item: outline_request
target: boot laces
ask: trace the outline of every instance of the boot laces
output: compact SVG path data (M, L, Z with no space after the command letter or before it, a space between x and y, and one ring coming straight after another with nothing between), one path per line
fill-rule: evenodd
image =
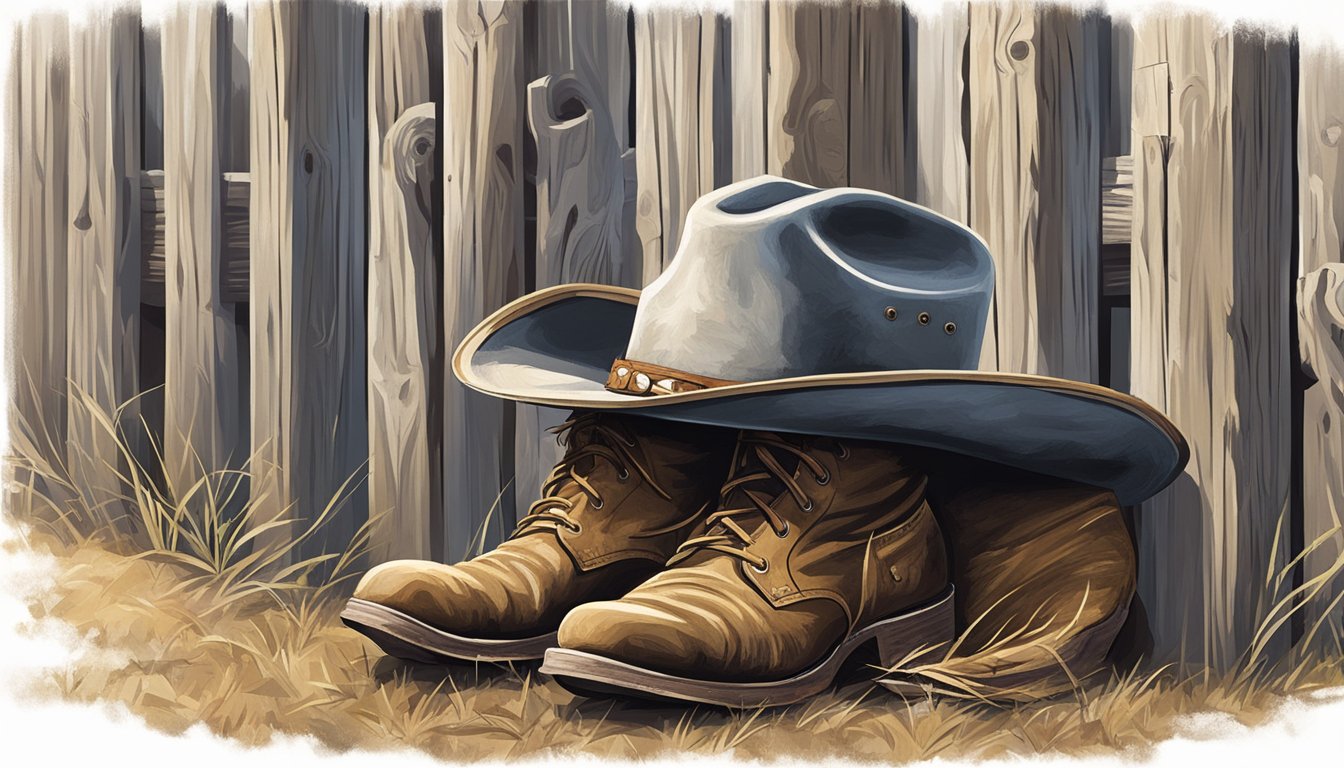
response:
M789 534L789 525L773 507L787 493L805 513L813 510L813 502L802 489L794 473L782 464L777 451L797 458L799 470L806 468L817 483L824 484L830 481L829 473L809 450L773 434L745 432L740 436L732 474L720 491L720 508L705 519L707 534L689 539L682 544L669 562L669 567L702 550L710 550L739 558L760 572L769 568L767 559L747 551L756 541L740 521L744 517L762 517L776 535L782 538ZM842 456L847 453L843 446L836 443Z
M557 436L557 442L566 448L564 456L555 466L543 484L540 498L531 504L527 514L518 521L511 538L539 529L539 523L550 522L575 532L581 531L581 525L570 516L578 497L571 492L576 489L587 498L591 508L602 509L605 503L601 491L590 479L598 459L611 463L617 470L619 479L623 481L629 477L632 468L659 496L670 500L670 496L657 482L633 451L637 444L626 430L619 429L614 421L595 413L574 414L564 422L547 430Z

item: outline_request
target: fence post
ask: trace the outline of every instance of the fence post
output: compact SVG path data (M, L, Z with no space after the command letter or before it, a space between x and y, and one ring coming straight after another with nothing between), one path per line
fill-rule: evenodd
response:
M542 77L528 87L528 122L537 148L537 238L536 281L538 289L571 282L592 282L633 287L640 286L640 255L628 249L625 215L625 161L600 92L577 74ZM567 411L519 404L517 414L516 469L519 511L525 511L563 451L547 428L561 422Z
M165 278L164 453L166 479L178 493L184 492L204 474L240 467L247 456L244 395L238 376L239 352L236 305L225 301L222 289L223 148L229 143L228 96L231 52L226 15L223 6L205 4L175 8L162 28L163 146L165 225Z
M732 127L732 181L741 181L767 172L768 134L766 128L768 73L768 50L767 31L769 20L769 4L756 0L734 0L732 21L732 92L733 104Z
M117 468L126 466L112 433L96 421L95 411L112 417L123 404L130 402L122 418L132 432L128 445L134 453L141 447L133 429L137 421L138 368L141 249L140 216L141 199L139 46L140 24L138 12L118 11L71 32L68 238L68 459L72 478L86 505L103 507L111 518L123 508Z
M1344 280L1338 265L1344 258L1344 106L1344 62L1334 51L1302 52L1299 69L1299 206L1302 224L1301 284L1298 302L1299 337L1304 362L1317 380L1303 392L1303 505L1302 538L1306 547L1324 536L1318 548L1305 554L1302 577L1306 582L1329 572L1344 550L1344 493L1344 374L1337 342L1343 332L1339 287ZM1326 615L1337 629L1344 618L1344 607L1330 605L1344 588L1344 578L1336 577L1306 606L1305 623L1308 628ZM1335 289L1331 307L1327 282ZM1330 264L1330 273L1318 271Z
M12 345L6 359L12 390L8 415L15 452L41 469L43 464L58 469L66 465L66 415L67 199L67 159L70 55L69 27L64 15L36 15L19 24L13 43L11 77L6 88L6 116L9 123L5 185L9 299L8 324Z
M767 114L768 172L822 187L844 186L849 182L848 167L852 7L845 4L834 4L777 2L769 4Z
M1287 563L1290 467L1289 279L1292 256L1292 89L1290 45L1259 32L1229 31L1208 16L1152 17L1135 28L1133 146L1144 154L1136 164L1132 278L1132 392L1166 412L1191 443L1191 459L1183 475L1168 489L1140 507L1135 517L1140 561L1139 589L1157 660L1182 659L1228 668L1250 647L1266 611L1284 594L1268 583ZM1169 143L1162 139L1161 124L1169 121ZM1159 187L1165 155L1165 184Z
M370 512L381 517L373 541L375 557L381 560L400 558L426 559L435 555L431 540L434 518L442 507L442 428L435 396L443 374L439 302L439 278L432 227L435 166L435 104L427 103L406 109L387 132L380 155L380 207L370 213L381 220L378 240L370 256L369 317L369 352Z
M858 5L773 2L767 9L768 43L765 94L765 171L822 187L859 186L898 195L907 194L907 165L904 28L907 14L900 4L886 1Z
M726 53L730 35L725 17L706 11L697 15L678 8L637 10L635 21L635 64L636 156L638 190L636 225L643 248L643 281L646 285L658 276L675 255L687 211L697 198L730 180L729 77Z
M454 3L443 11L444 103L455 105L443 119L444 271L445 339L451 350L484 316L522 293L524 273L522 20L523 4L517 0L482 0L478 3ZM500 540L511 526L510 511L514 509L514 406L469 390L449 375L445 379L445 555L450 561L468 555L476 542L488 546Z
M350 4L274 2L250 7L251 69L250 301L253 478L252 497L264 521L281 514L301 521L276 535L294 539L339 495L342 503L321 532L297 546L294 556L305 558L346 547L365 518L367 498L363 486L367 448L365 316L366 74L366 9Z
M369 181L368 357L369 513L376 521L371 540L373 560L441 558L443 515L443 424L438 395L445 375L439 262L434 235L436 188L436 102L441 96L441 20L437 13L416 5L370 7L368 98Z
M1070 9L1015 5L974 4L970 13L971 134L971 226L985 238L997 261L996 290L991 321L996 337L986 339L981 368L1053 375L1085 381L1097 381L1100 221L1100 103L1101 72L1098 54L1102 29L1097 17Z
M903 5L893 0L881 0L876 3L860 3L849 6L851 34L847 160L847 184L900 196L908 195L905 87L906 81L904 40L907 14Z
M913 71L909 73L909 87L914 93L914 112L909 129L913 170L912 185L908 192L912 200L963 223L969 221L969 156L962 128L965 115L962 104L968 86L963 74L969 29L968 8L965 4L943 6L940 14L929 18L909 17L910 33L907 37L913 49L907 58L913 63Z

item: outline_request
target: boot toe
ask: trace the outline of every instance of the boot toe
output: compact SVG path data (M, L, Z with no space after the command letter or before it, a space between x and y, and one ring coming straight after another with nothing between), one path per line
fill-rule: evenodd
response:
M488 636L499 622L490 620L494 613L482 591L472 588L470 580L460 578L454 567L426 561L401 560L382 564L372 569L361 579L353 594L354 598L378 604L445 631L464 636Z
M747 596L723 596L701 590L637 590L621 600L590 603L573 609L559 626L559 647L585 652L665 674L692 679L738 682L777 680L791 676L819 660L830 645L844 635L844 619L839 609L818 605L807 611L778 610Z

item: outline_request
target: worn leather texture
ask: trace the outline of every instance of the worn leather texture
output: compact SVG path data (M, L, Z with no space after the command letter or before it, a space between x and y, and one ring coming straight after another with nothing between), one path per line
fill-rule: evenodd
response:
M536 636L554 631L567 612L583 602L616 598L658 571L708 510L726 473L734 443L734 431L624 416L586 414L570 429L566 454L549 482L554 497L565 501L534 505L535 520L524 520L513 536L495 549L469 561L451 565L415 560L394 561L373 568L356 587L354 597L384 605L442 630L465 637L507 639ZM597 499L583 487L585 483L599 495Z
M740 543L741 556L707 546L694 552L617 600L589 603L574 610L561 624L558 641L561 647L593 653L664 673L693 678L735 682L779 680L814 666L854 629L897 614L935 598L947 585L948 565L939 526L924 500L925 475L905 461L900 446L746 433L734 462L736 476L761 472L771 458L789 473L805 500L765 480L736 487L721 500L721 509L746 509L730 518L751 540ZM787 450L750 443L751 436L786 441L813 458L821 474ZM751 511L750 493L766 499L783 525L773 526L765 515ZM719 521L696 537L713 543L739 538L725 533L728 523Z
M1124 620L1136 586L1136 556L1122 510L1110 491L955 457L930 466L930 497L946 534L952 556L952 577L957 586L957 609L960 637L956 667L961 675L993 688L1020 688L1026 699L1061 691L1101 668Z

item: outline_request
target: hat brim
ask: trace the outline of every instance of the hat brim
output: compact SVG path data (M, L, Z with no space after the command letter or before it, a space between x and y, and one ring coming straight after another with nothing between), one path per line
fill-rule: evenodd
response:
M953 452L1112 490L1123 505L1138 503L1161 490L1181 472L1188 458L1188 447L1179 432L1164 415L1139 399L1101 386L1046 376L976 371L922 370L829 374L736 384L676 394L641 396L610 392L604 387L612 361L625 355L634 322L639 291L591 284L575 284L539 291L509 304L480 323L464 339L453 356L453 371L467 387L505 399L562 408L628 411L651 417L729 427L895 442Z

